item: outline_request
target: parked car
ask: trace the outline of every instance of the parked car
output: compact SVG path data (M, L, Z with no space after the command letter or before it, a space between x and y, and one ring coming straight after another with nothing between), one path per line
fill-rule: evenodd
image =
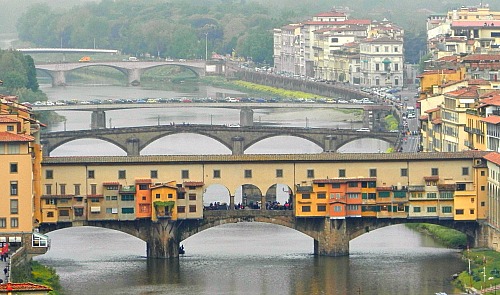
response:
M358 129L355 131L360 132L370 132L370 129L365 127Z

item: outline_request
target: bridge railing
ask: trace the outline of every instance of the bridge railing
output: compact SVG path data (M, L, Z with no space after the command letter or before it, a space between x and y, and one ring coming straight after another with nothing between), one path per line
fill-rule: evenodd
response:
M244 209L242 210L208 210L204 211L204 218L208 218L212 217L217 218L248 217L252 217L287 216L294 216L293 210L262 210Z

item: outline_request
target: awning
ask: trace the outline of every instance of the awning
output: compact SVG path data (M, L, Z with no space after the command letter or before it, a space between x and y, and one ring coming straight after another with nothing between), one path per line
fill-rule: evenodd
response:
M91 207L90 210L91 213L100 213L101 209L101 207Z

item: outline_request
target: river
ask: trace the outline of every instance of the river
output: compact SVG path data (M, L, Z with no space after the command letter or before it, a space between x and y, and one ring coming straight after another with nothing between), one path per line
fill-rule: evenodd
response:
M314 257L313 252L313 239L293 230L275 225L258 223L240 223L220 226L204 231L183 241L187 254L178 259L166 260L147 259L145 242L123 233L99 228L85 227L65 229L49 233L52 244L47 254L37 257L37 260L56 269L66 294L223 294L370 294L433 294L437 292L458 293L451 284L451 275L463 270L465 266L458 251L444 248L426 237L400 225L383 228L363 235L350 242L350 257ZM239 122L239 111L224 109L209 110L197 108L167 109L132 110L109 111L106 118L113 127L175 123L228 124ZM206 97L223 90L203 87L197 93L173 93L130 87L106 86L70 86L63 88L53 88L41 85L51 100L66 99L164 97L195 96ZM254 112L254 119L261 122L286 126L307 127L358 128L350 120L330 111L267 110ZM159 140L144 150L143 154L190 154L231 153L225 148L209 139L190 134L170 136ZM270 139L254 146L246 153L318 153L318 147L303 140L284 136ZM94 140L82 139L56 149L51 155L123 155L123 152L109 144ZM89 129L90 112L61 112L68 120L56 126L50 126L50 130ZM369 138L343 147L341 152L370 152L385 151L387 145Z

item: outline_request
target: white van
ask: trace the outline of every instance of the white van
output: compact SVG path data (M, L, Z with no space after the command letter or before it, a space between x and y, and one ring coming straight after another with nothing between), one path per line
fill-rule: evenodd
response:
M128 60L131 61L138 61L137 57L129 57Z

